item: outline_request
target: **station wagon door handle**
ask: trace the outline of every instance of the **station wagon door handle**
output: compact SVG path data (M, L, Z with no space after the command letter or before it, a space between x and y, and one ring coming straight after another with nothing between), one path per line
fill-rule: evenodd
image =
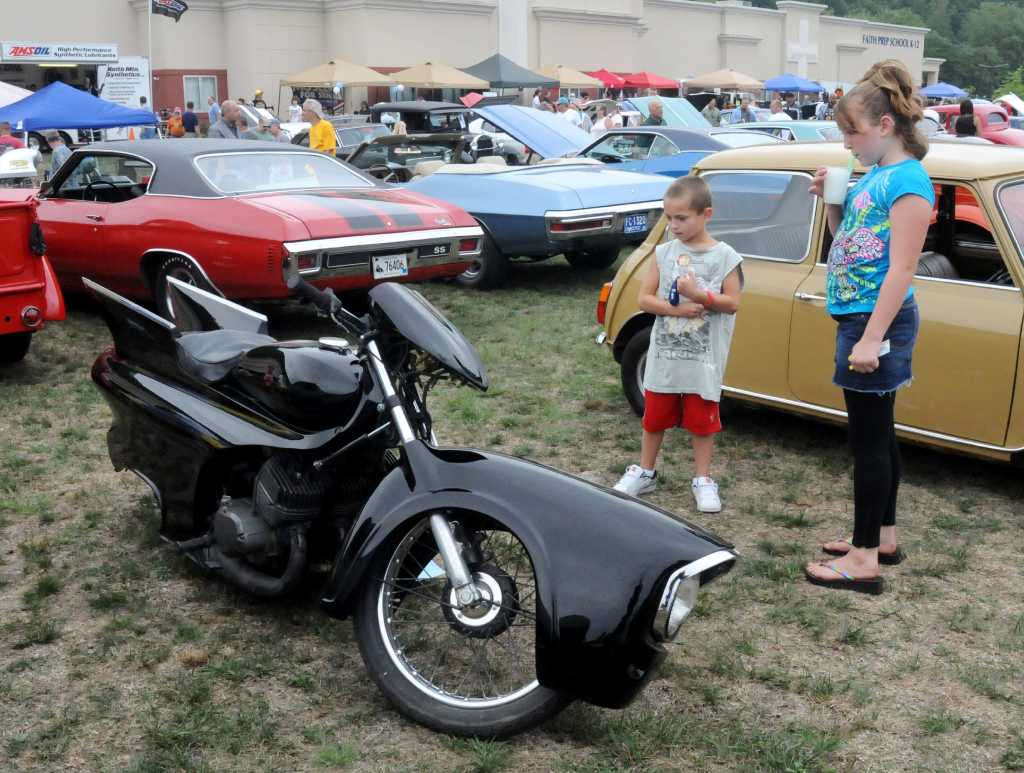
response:
M819 295L801 292L797 292L794 296L795 299L808 302L815 301L827 301L827 298Z
M103 222L104 218L100 215L86 215L86 218L96 222Z

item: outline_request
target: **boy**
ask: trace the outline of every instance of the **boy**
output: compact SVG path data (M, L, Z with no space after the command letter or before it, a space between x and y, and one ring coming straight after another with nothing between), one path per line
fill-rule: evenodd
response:
M658 246L641 283L638 298L639 308L656 316L649 346L644 377L645 401L640 465L630 465L614 489L636 496L654 490L656 483L655 465L666 428L682 426L692 434L695 466L692 490L699 512L720 513L721 505L717 485L709 475L714 435L721 430L718 402L742 285L741 258L730 246L711 237L705 228L712 215L711 193L706 183L700 177L683 177L671 183L664 197L664 211L673 240Z

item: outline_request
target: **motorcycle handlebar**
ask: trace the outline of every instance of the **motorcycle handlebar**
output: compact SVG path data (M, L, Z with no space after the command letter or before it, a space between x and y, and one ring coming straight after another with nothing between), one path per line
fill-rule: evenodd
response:
M323 291L305 281L300 279L295 288L297 294L311 303L320 311L325 314L330 315L337 310L341 308L341 303L331 290Z

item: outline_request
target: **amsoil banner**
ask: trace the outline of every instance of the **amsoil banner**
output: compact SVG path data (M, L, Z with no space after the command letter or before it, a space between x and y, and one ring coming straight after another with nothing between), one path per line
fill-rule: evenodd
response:
M151 5L152 13L167 16L174 19L176 23L180 20L181 15L185 13L188 9L187 3L182 0L151 0Z
M116 62L118 58L118 48L116 44L66 43L12 42L3 41L0 45L2 49L2 59L7 62L54 62L87 63Z

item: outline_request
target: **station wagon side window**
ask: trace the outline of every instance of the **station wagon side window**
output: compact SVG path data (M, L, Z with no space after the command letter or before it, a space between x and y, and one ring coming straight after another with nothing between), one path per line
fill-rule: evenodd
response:
M713 214L708 229L714 238L727 243L744 257L800 263L808 255L816 201L808 191L811 176L801 172L723 172L711 171L702 175L712 192Z
M995 112L988 114L986 121L986 125L993 126L1006 124L1006 120L1002 114Z
M47 196L52 198L121 203L142 196L148 188L154 169L152 163L136 157L108 154L81 153L69 159L70 171Z
M936 202L933 217L919 259L916 281L941 281L991 285L1011 288L1015 285L1000 249L991 232L991 226L972 189L964 185L936 182L935 187ZM1024 223L1024 199L1000 196L1000 203L1005 215L1011 220L1011 212L1016 213L1017 223ZM832 238L826 226L819 261L826 262Z

